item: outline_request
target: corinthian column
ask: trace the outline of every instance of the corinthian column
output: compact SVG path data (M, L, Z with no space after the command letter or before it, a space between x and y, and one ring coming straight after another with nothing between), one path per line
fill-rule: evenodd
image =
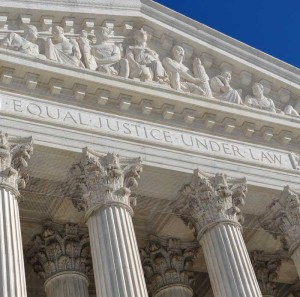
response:
M32 247L27 252L28 261L32 265L35 272L44 279L44 286L47 297L89 297L88 289L89 281L86 273L91 269L91 265L89 241L87 234L79 232L77 224L66 224L63 231L58 228L48 224L44 229L42 233L35 236Z
M198 250L198 243L184 243L177 239L172 238L170 239L161 239L157 237L151 236L146 248L141 250L141 256L149 294L152 297L194 297L193 290L191 286L194 279L191 269L193 265L193 260Z
M26 288L24 264L19 212L18 201L20 195L18 190L25 187L27 176L21 170L29 165L27 163L33 151L32 144L32 139L19 139L18 143L9 142L7 134L0 133L0 297L23 297L27 296Z
M294 262L299 276L300 276L300 194L286 186L284 189L280 198L273 201L267 208L266 214L262 216L261 224L265 231L270 232L275 238L279 236L281 237L285 248L289 250L289 253Z
M226 176L222 174L218 174L213 177L208 176L202 173L198 170L194 170L192 181L181 189L179 199L171 204L173 211L187 224L192 228L194 228L196 236L202 246L214 294L217 297L230 297L234 296L253 297L262 296L250 260L241 232L242 215L238 205L243 205L246 190L247 188L245 179L235 180L228 180Z
M278 289L278 285L275 281L278 277L278 273L281 263L281 255L268 255L261 251L253 251L250 255L251 260L253 264L254 270L256 274L258 281L263 297L273 297L277 296Z
M97 295L103 297L148 297L132 221L133 210L130 205L133 200L131 197L131 189L137 186L140 172L142 168L140 159L123 159L114 154L101 155L89 149L84 149L83 156L81 162L72 167L71 172L75 188L74 195L80 193L73 201L76 207L80 210L84 210L89 231Z

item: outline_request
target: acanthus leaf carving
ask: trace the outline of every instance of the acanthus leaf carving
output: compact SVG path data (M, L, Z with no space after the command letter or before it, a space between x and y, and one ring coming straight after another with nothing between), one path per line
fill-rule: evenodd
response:
M3 187L13 191L13 193L19 198L19 189L24 189L29 178L27 173L22 170L28 166L28 162L30 159L33 152L33 142L32 138L21 138L16 141L18 142L11 142L8 137L8 134L1 132L0 135L0 185Z
M282 256L280 255L267 255L264 251L256 250L250 253L251 261L263 296L276 296L278 289L278 283L275 281L278 279L278 275L281 264L281 260Z
M64 230L58 230L60 229L56 226L48 222L44 225L44 229L41 234L36 235L33 240L32 246L27 250L26 254L28 261L32 266L35 272L46 281L48 279L58 273L67 271L81 273L86 276L88 275L91 270L91 259L88 235L81 231L79 233L78 225L69 223L64 226Z
M300 194L292 189L287 185L282 192L280 199L275 199L267 208L266 214L262 216L261 220L261 224L262 228L271 233L275 238L280 237L284 248L289 250L291 255L300 244Z
M150 296L154 296L159 291L169 286L176 285L191 288L194 280L192 269L193 263L198 251L199 245L195 242L182 243L179 239L171 238L165 239L154 236L150 236L148 244L145 248L140 250L141 258L144 270L146 281Z
M70 171L71 175L71 187L73 187L73 202L75 207L80 211L86 211L88 215L95 210L105 205L110 205L115 204L123 206L132 212L131 203L135 204L135 199L132 190L136 188L142 171L142 162L140 158L136 158L132 159L128 158L121 158L117 155L113 153L109 153L106 155L101 155L90 149L86 148L84 151L83 156L80 162L73 165Z
M217 174L214 176L209 176L196 169L194 172L191 182L183 186L179 192L179 198L170 205L174 213L178 215L190 228L193 228L198 239L202 237L204 231L218 223L223 222L228 222L240 225L243 221L243 217L239 206L244 205L245 201L244 201L247 190L246 179L228 179L226 175L221 174Z

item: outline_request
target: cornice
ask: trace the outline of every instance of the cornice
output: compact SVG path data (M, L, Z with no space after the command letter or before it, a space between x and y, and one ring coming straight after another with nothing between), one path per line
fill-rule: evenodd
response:
M267 141L269 146L284 149L289 145L289 149L297 153L300 139L300 118L292 117L282 114L276 114L218 100L181 92L155 84L145 83L129 79L107 75L86 69L57 64L33 58L20 53L0 49L0 60L3 64L0 86L2 90L24 94L43 99L65 103L94 110L98 110L164 124L207 133L231 138L264 145ZM33 82L36 87L32 88L28 81Z

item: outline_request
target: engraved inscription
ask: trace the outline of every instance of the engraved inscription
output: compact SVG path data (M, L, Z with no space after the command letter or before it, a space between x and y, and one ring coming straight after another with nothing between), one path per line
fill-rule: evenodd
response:
M289 169L297 169L288 152L266 148L259 146L235 142L212 136L198 134L184 131L177 129L131 120L102 113L67 107L63 105L47 103L39 100L17 99L6 95L2 95L1 111L3 111L52 123L53 121L62 125L73 126L83 129L95 130L101 133L126 138L132 138L137 140L155 143L165 146L170 146L179 149L190 150L219 158L233 159L247 162L258 163L262 165L269 166L281 167Z

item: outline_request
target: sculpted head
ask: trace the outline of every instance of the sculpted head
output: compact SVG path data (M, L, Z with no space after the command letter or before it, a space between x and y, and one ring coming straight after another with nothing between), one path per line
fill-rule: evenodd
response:
M62 41L62 40L64 36L64 31L62 27L58 26L54 26L52 29L53 39L56 41Z
M134 40L136 44L141 44L147 42L147 33L143 28L139 30L137 30L135 31L134 36Z
M229 83L231 80L231 73L228 71L223 71L221 74L222 78L223 76Z
M255 83L252 87L252 91L254 96L257 98L263 96L264 89L263 85L259 83Z
M184 58L185 53L183 47L177 45L173 47L172 52L174 59L178 62L182 62Z
M107 41L109 38L110 30L106 27L100 27L95 33L97 41L99 42L103 41Z
M38 36L38 31L36 27L32 25L26 25L24 31L24 35L25 39L31 41L31 42L35 42L37 40Z

